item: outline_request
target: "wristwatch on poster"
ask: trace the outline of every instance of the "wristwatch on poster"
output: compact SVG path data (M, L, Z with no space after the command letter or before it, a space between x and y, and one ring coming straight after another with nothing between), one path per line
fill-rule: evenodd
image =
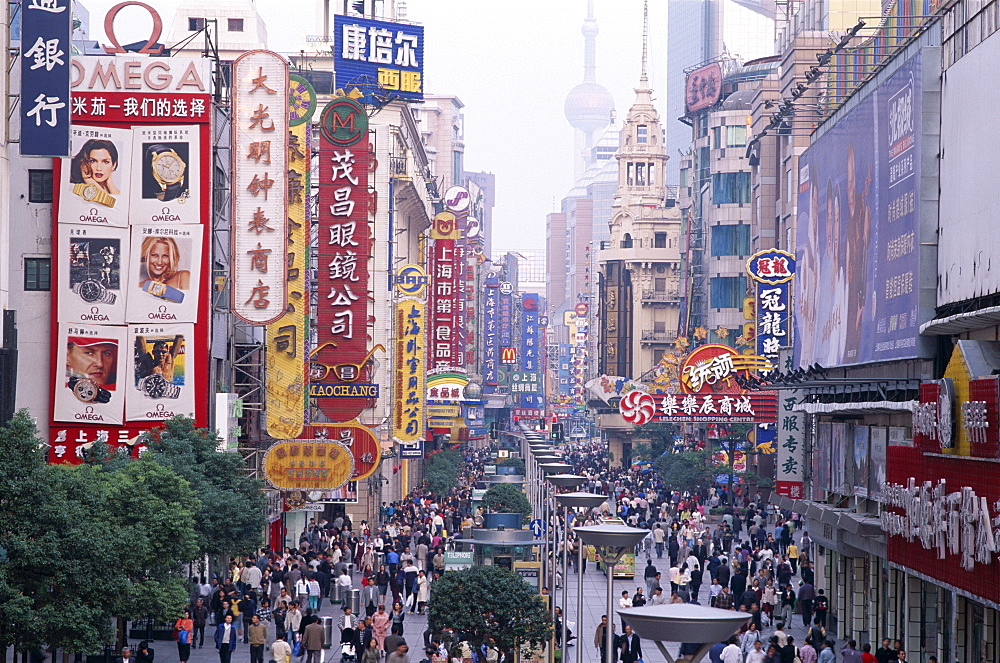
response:
M108 403L111 399L111 393L99 386L92 380L88 378L82 378L78 376L72 376L68 382L68 386L73 392L77 399L83 402L89 403L93 402L100 403Z
M143 285L141 289L150 294L159 298L178 303L184 302L184 293L180 290L156 281L149 280Z
M150 156L150 164L153 177L162 189L161 193L156 195L157 199L166 202L177 199L181 195L186 165L180 156L173 149L161 144L155 144L147 147L147 152Z
M96 185L91 183L79 183L74 185L72 190L74 194L81 197L88 202L92 202L114 208L116 199Z
M72 291L77 294L86 302L91 303L98 302L110 304L114 304L116 300L116 294L108 290L103 284L96 280L90 279L77 283L72 287Z
M179 386L171 384L161 374L155 374L144 377L140 380L137 386L138 390L144 393L147 397L155 399L168 398L174 399L179 398L181 390Z

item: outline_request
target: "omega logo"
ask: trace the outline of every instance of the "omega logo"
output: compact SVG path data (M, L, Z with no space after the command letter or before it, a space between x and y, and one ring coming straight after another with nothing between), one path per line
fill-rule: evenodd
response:
M138 53L158 55L162 53L163 47L157 43L162 31L162 19L153 7L137 0L130 0L118 4L111 8L105 16L104 31L113 46L103 46L105 52L109 54L128 52L120 45L115 33L114 26L118 13L124 8L130 6L138 6L147 10L152 18L153 23L150 35L144 46L139 49Z

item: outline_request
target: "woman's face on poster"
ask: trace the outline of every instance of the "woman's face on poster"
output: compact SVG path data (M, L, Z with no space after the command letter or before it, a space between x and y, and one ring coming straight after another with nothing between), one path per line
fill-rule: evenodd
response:
M161 242L157 242L151 247L147 262L147 270L150 276L154 278L161 277L168 273L170 269L172 256L169 245Z
M117 165L114 161L110 152L106 149L97 149L91 150L86 163L91 172L91 176L98 184L107 184L115 170Z

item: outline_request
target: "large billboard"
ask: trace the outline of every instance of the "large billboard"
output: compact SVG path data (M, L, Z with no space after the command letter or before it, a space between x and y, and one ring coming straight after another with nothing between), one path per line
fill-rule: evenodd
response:
M922 57L918 54L900 67L810 146L800 159L796 258L800 266L795 293L795 342L797 365L835 366L919 357L920 353L919 326L931 313L933 297L921 306L921 189L921 178L928 175L922 160L923 106Z
M348 16L337 14L335 20L334 69L336 73L336 87L347 91L356 86L365 91L367 87L375 83L385 91L401 98L416 101L423 101L423 45L424 33L423 26Z
M98 441L139 450L141 433L176 413L195 417L196 425L207 425L209 385L208 355L209 323L209 247L205 237L210 215L209 186L211 84L209 60L200 59L123 56L72 58L73 95L70 156L55 168L53 242L55 246L52 338L53 394L50 433L50 461L78 462L84 448Z

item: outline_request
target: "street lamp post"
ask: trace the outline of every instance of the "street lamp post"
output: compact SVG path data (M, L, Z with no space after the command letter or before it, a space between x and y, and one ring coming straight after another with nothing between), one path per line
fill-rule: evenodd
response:
M586 492L574 492L572 493L564 493L555 497L564 508L584 509L590 509L598 507L606 500L607 496ZM576 615L578 634L581 632L583 611L583 593L582 589L583 573L583 544L580 540L578 547L577 561L578 565ZM563 620L564 628L562 636L565 651L567 634L566 625L568 618L568 610L564 609L564 616ZM578 646L576 659L578 663L582 663L582 646ZM564 573L564 589L567 585L566 578ZM566 606L566 600L564 591L564 606Z
M641 529L615 524L608 524L577 528L576 531L582 542L588 545L592 545L603 552L602 557L602 562L606 567L607 579L606 613L608 618L608 623L605 630L605 663L612 663L613 638L611 634L614 615L613 610L613 567L627 550L633 549L644 539L648 532Z
M551 544L549 548L552 555L552 562L549 566L548 578L552 581L549 585L551 598L550 612L554 623L555 620L555 610L557 563L556 553L558 536L558 518L553 519L554 511L554 506L551 502L552 491L546 491L546 504L549 515L545 526L549 530L549 521L555 520L551 527ZM587 479L586 478L567 474L566 473L572 470L572 466L562 462L552 462L541 465L541 469L546 478L544 487L547 488L562 485L551 480L555 476L572 477L570 485L578 485ZM549 532L546 531L546 541L549 541ZM546 552L546 562L548 559L548 552Z
M564 513L562 530L563 536L562 574L563 578L563 594L562 605L564 610L560 640L563 652L566 652L567 642L568 592L568 549L569 535L568 508L560 499L560 495L556 493L555 498L563 508ZM555 474L547 477L548 482L560 488L574 489L586 481L586 477L572 474ZM555 558L553 564L554 569L558 563Z
M662 642L697 642L702 644L690 660L693 663L701 661L715 643L726 639L738 631L753 616L748 613L714 608L691 604L663 604L620 610L619 614L633 629L640 638L654 641L668 663L674 663L675 660L666 649Z

